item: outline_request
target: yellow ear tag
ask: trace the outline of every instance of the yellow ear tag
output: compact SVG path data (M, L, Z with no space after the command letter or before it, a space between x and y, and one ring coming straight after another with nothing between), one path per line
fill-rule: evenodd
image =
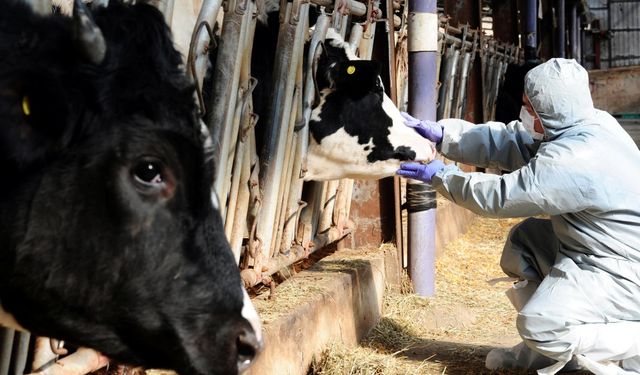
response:
M24 96L22 100L22 107L23 113L27 116L31 115L30 114L30 107L29 100L27 96Z
M355 66L348 66L347 71L347 72L349 75L353 74L356 70Z

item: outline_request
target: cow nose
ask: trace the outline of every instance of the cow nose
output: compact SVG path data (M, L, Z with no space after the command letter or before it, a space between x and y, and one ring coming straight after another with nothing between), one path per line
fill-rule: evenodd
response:
M249 327L245 327L242 331L237 339L237 352L238 356L237 360L238 372L240 374L248 368L249 368L256 357L262 350L263 346L262 340L257 337L253 329Z

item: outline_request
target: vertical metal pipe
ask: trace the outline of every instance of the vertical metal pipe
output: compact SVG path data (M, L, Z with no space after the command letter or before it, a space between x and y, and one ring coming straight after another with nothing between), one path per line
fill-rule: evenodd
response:
M15 335L15 330L8 328L0 328L0 375L9 375L9 370L11 362L11 357L13 346L14 339Z
M566 45L566 38L565 34L566 26L565 27L566 14L565 10L566 10L565 0L557 0L556 5L557 28L556 33L556 43L557 45L556 56L562 58L566 57L565 47Z
M537 60L537 0L525 0L525 9L524 14L525 18L524 23L524 36L525 61Z
M248 53L244 50L248 48L247 41L252 42L253 36L246 38L253 23L255 27L255 19L252 20L255 6L253 2L249 1L241 5L237 5L237 9L243 7L241 15L234 12L233 18L238 17L237 21L240 22L240 28L236 38L235 33L233 36L237 43L235 47L236 58L234 61L230 85L232 90L229 94L227 106L218 139L220 146L217 153L218 157L217 164L216 175L213 186L215 191L222 202L220 212L223 217L226 215L226 205L223 203L227 201L230 181L230 176L231 160L234 154L237 134L240 118L240 110L243 98L238 96L248 85L248 73L242 83L241 74L244 65L245 67L250 64L250 58L242 59ZM245 84L245 88L240 86Z
M22 375L25 373L29 351L29 345L31 334L28 332L18 332L17 335L17 341L16 348L14 354L13 375Z
M570 50L571 52L570 57L574 59L578 59L578 31L579 25L577 21L577 1L573 0L570 3L569 20L570 42Z
M315 97L315 86L313 69L314 65L313 61L322 53L321 48L317 48L325 39L327 31L330 25L331 20L329 16L322 10L316 22L311 40L309 44L309 49L307 57L307 67L305 87L304 98L304 117L305 125L300 131L301 151L303 156L308 154L309 125L308 125L310 118ZM306 156L301 165L300 176L302 178L306 172Z
M226 160L222 160L224 143L224 135L230 132L226 129L230 124L234 110L240 72L241 56L241 37L245 16L249 0L231 0L225 3L226 7L220 42L217 53L216 64L213 75L213 86L211 96L210 110L207 114L206 122L212 137L214 149L214 161L217 166L226 165ZM218 168L214 184L214 188L221 200L226 201L226 196L221 195L226 172L225 168Z
M409 91L409 111L413 116L425 120L436 120L436 75L438 23L436 0L409 0L408 35ZM433 206L427 209L415 210L409 213L408 224L409 271L415 291L420 296L432 296L435 292L435 199L433 199ZM409 202L409 197L413 198L435 197L435 192L430 186L411 180L407 183L407 199L409 206L415 202Z
M304 39L295 37L303 32L296 32L303 27L304 23L298 21L308 14L308 3L304 3L300 0L295 0L291 3L281 2L286 5L286 9L281 9L281 14L288 15L282 21L278 37L277 54L274 69L274 95L267 123L267 139L261 151L260 164L260 184L263 200L260 214L258 218L256 237L261 241L262 248L263 262L268 260L273 243L273 226L276 219L280 188L279 183L285 156L284 150L287 134L291 105L296 77L297 61L300 57Z

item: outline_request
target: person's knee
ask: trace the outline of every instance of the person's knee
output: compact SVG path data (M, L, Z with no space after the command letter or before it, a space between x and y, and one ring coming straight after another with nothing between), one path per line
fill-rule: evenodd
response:
M524 310L518 314L516 321L517 329L525 344L533 350L546 356L560 361L571 359L572 352L571 347L571 343L566 341L567 326L564 323L541 314L537 314Z
M556 317L551 317L547 314L539 313L532 311L526 307L517 315L516 324L517 329L520 335L524 339L539 341L553 341L566 330L566 325Z

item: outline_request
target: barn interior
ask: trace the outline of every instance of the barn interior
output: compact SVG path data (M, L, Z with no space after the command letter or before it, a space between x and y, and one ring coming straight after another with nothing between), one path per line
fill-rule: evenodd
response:
M160 0L153 2L163 13L194 84L201 115L214 140L217 166L213 189L220 200L225 231L246 289L254 299L264 323L267 347L247 374L487 374L478 359L489 347L506 346L516 339L512 329L482 336L483 332L463 331L461 327L490 322L492 314L504 320L500 326L512 325L513 317L496 300L502 292L478 292L468 281L496 276L500 241L512 221L487 221L441 198L427 185L390 176L381 180L353 179L305 181L304 176L311 112L318 94L314 89L313 68L328 28L337 29L360 59L380 61L384 91L398 108L422 119L462 118L474 123L517 120L524 75L529 68L554 57L572 58L588 70L594 105L612 114L636 142L640 142L640 3L636 0L287 0L275 3L262 0ZM69 374L63 367L47 370L47 366L79 351L71 345L68 354L60 354L28 333L0 328L0 375ZM405 311L424 308L423 324L433 328L420 338L425 350L410 354L416 342L400 341L384 346L378 337L403 331L387 316L404 304ZM91 361L72 374L159 371ZM456 263L486 245L496 262L471 270ZM362 350L362 342L375 353L387 355L368 367L367 357L349 358L350 351ZM25 0L46 15L53 8L49 0ZM418 365L406 368L395 361L404 355ZM68 12L70 2L56 0L56 12ZM467 286L468 294L451 292L451 285ZM489 306L481 313L468 307ZM482 337L484 344L472 339L471 335ZM460 164L466 172L477 168ZM444 345L455 337L457 345Z

